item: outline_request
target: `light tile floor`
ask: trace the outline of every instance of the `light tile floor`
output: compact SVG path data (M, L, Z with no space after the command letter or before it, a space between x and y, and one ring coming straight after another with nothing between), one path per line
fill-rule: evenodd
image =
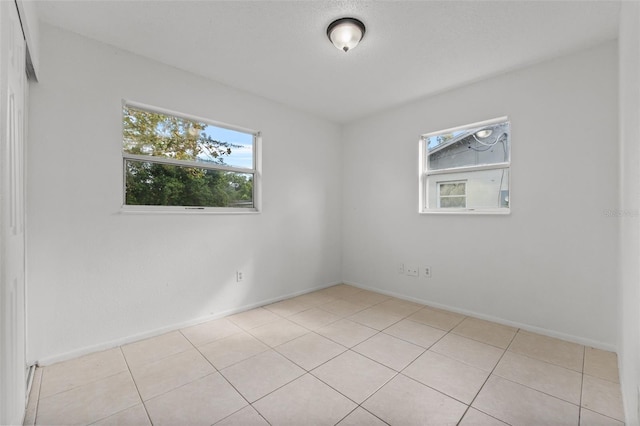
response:
M616 354L437 309L345 285L340 285L127 345L37 369L25 424L165 425L457 425L623 425L623 415Z

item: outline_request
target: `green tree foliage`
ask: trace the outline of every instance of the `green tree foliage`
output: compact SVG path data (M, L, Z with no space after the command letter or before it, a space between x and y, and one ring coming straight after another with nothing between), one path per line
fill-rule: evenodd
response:
M179 166L158 163L151 161L126 160L126 205L204 206L213 207L252 207L253 179L252 174L244 174L204 168ZM176 117L125 107L123 117L123 148L126 153L132 154L225 165L224 159L240 146L226 142L214 140L204 132L207 124Z

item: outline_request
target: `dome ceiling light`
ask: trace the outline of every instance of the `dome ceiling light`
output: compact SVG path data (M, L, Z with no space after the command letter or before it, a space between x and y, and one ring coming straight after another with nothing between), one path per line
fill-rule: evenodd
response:
M327 29L327 36L336 47L342 51L347 52L357 46L364 36L365 32L365 26L360 20L348 17L338 19L332 22Z
M492 134L492 129L483 129L481 130L476 132L475 135L480 138L486 138Z

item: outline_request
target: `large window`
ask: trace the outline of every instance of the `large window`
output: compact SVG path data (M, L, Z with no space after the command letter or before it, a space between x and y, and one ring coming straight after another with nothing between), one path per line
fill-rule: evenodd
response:
M510 124L507 117L497 119L430 133L423 135L420 144L420 213L509 213L510 131Z
M140 210L186 210L222 212L246 212L257 211L257 188L258 184L257 151L260 133L166 112L155 111L149 108L126 104L123 108L123 139L124 203L125 209Z

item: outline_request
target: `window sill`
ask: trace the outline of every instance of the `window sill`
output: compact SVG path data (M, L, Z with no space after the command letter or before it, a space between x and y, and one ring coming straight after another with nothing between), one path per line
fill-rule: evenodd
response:
M189 207L167 206L122 206L120 210L120 214L172 214L205 215L233 215L256 214L261 213L257 208L226 208L204 207Z
M426 209L419 212L419 214L426 215L489 215L510 215L511 212L510 209Z

